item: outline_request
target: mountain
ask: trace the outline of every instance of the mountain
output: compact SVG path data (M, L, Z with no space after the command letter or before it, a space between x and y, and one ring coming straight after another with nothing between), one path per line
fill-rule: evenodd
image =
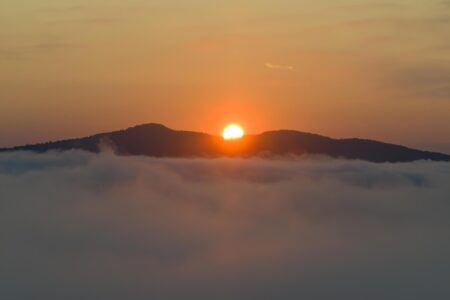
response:
M10 151L25 151L44 152L52 150L61 151L65 150L78 149L97 153L106 148L112 148L118 155L143 155L157 157L209 157L236 156L249 157L254 156L319 154L337 158L357 159L375 162L406 162L418 160L450 161L450 155L417 150L397 145L362 139L334 139L318 135L289 130L270 131L257 135L246 135L243 139L232 141L226 141L218 136L195 132L173 130L159 124L146 124L129 128L125 130L99 134L87 137L32 145L28 145L5 149L0 149L1 152Z

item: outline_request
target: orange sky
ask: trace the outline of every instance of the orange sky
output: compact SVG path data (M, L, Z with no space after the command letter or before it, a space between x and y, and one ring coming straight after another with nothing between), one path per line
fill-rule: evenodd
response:
M249 132L255 133L270 129L289 128L337 137L364 137L436 150L450 152L450 3L438 0L401 0L381 2L377 0L318 0L314 1L260 0L221 1L189 0L124 1L114 0L23 0L0 3L0 146L5 146L78 136L113 130L148 122L158 122L177 129L195 130L219 134L226 123L238 122Z

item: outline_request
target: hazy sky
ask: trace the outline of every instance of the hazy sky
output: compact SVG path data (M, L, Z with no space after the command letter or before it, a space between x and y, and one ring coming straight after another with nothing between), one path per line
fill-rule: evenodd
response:
M290 128L338 137L365 137L450 152L450 1L432 0L400 0L383 2L378 0L318 0L312 1L288 0L156 0L152 1L134 0L0 0L0 146L10 145L83 135L122 128L141 123L158 122L174 128L219 133L224 125L231 121L239 122L249 131L255 133L269 129Z

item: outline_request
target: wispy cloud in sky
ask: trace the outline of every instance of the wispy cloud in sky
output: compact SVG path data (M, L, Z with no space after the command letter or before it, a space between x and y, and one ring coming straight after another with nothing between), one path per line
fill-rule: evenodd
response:
M290 71L294 71L295 70L294 66L286 65L275 64L267 62L266 61L265 66L266 68L280 70Z
M221 50L223 51L228 50L231 48L242 47L247 45L253 42L257 42L262 38L258 35L246 34L226 34L224 35L216 36L200 38L192 40L187 43L188 48L195 50L204 51L213 51Z
M31 44L25 45L16 45L0 46L0 60L17 60L26 59L48 53L52 53L55 51L67 49L76 48L77 45L58 40L53 41L45 41L38 43Z

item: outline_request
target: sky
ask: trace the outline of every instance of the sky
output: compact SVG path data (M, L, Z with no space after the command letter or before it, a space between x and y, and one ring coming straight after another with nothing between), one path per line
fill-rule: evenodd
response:
M385 164L317 158L267 160L263 159L160 159L145 157L121 157L106 153L98 155L83 152L70 152L37 154L14 152L0 155L0 288L3 298L11 300L34 299L71 299L75 300L116 299L142 300L147 299L219 299L272 299L295 300L299 299L400 300L449 299L450 251L449 187L450 163L424 162Z
M317 0L313 1L273 0L230 0L226 1L202 0L119 0L22 0L18 1L2 0L0 4L0 146L5 146L81 136L152 122L162 123L172 128L219 134L226 123L238 122L250 133L283 128L293 129L336 137L363 137L450 153L450 0Z

